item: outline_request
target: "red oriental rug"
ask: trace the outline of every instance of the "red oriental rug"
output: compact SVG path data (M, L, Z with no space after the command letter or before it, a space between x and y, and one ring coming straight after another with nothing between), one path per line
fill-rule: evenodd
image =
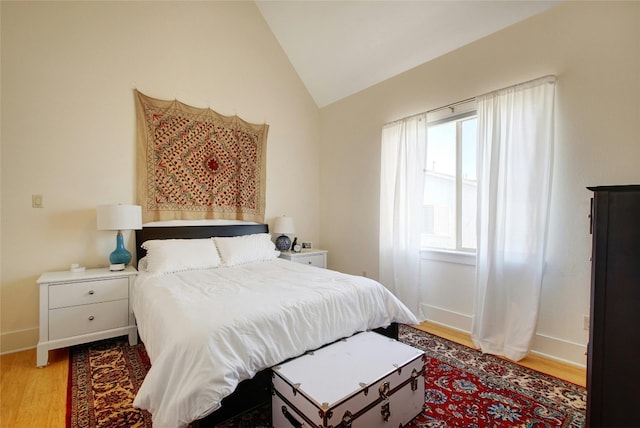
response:
M143 345L129 346L125 338L116 338L73 347L70 352L70 360L67 401L66 427L140 427L152 427L151 416L149 412L134 408L132 404L136 393L140 387L150 367L150 362Z
M401 326L399 340L426 351L425 402L424 412L406 426L410 428L453 427L477 428L494 427L555 427L576 428L585 427L586 392L584 388L455 343L407 326ZM110 340L71 348L67 427L152 427L151 418L148 412L133 408L132 401L149 367L149 361L143 346L129 347L125 340ZM270 406L263 406L227 422L221 427L254 428L270 426L271 412Z
M470 428L493 427L565 427L577 428L585 426L586 394L585 388L544 374L429 334L407 326L401 326L399 340L426 351L425 390L425 410L408 426L412 428L421 427L465 427Z

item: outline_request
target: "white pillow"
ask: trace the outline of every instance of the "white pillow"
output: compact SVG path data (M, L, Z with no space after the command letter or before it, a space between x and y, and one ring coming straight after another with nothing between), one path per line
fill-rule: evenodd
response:
M260 234L256 234L233 237L216 237L212 238L219 251L222 261L225 266L233 266L241 264L275 259L280 255L279 251L275 250L275 246L271 239L270 235L265 232Z
M140 271L147 271L147 257L145 256L138 261L137 269Z
M146 260L146 271L157 273L164 273L198 269L214 268L220 266L221 262L216 247L209 237L205 239L181 239L153 240L145 241L141 246L147 251Z

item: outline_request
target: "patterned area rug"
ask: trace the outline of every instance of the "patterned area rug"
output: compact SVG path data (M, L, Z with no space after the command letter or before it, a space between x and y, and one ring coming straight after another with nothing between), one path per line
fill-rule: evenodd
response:
M152 427L151 413L132 407L133 400L150 367L150 362L143 345L130 347L124 338L116 338L73 347L70 353L70 360L67 408L67 427L123 427Z
M585 426L586 392L585 388L543 374L406 326L400 326L400 340L426 351L425 404L424 412L406 426L410 428L453 427L477 428L494 427L554 427L577 428ZM131 347L123 340L111 340L72 348L71 355L67 427L151 427L151 416L146 412L133 408L131 403L149 367L149 361L142 345ZM270 405L253 410L225 423L221 427L251 428L270 427Z
M425 410L408 427L465 427L469 428L492 427L569 427L576 428L585 426L586 394L585 388L541 373L426 333L407 326L401 326L399 340L426 351L425 390Z

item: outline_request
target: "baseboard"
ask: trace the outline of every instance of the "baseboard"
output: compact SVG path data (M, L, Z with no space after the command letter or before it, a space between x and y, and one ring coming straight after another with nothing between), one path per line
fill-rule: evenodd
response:
M472 321L472 317L468 315L456 312L442 308L426 304L422 304L421 307L422 314L426 320L457 330L469 333L471 331Z
M586 345L581 344L560 339L538 333L536 334L531 352L549 358L582 368L586 368Z
M35 326L35 328L19 330L0 334L0 355L8 354L35 348L39 338L39 328Z
M586 368L586 346L581 344L541 334L536 334L531 352L545 357L551 359L582 368ZM456 330L470 334L473 319L472 316L425 304L421 304L421 308L422 314L426 320Z

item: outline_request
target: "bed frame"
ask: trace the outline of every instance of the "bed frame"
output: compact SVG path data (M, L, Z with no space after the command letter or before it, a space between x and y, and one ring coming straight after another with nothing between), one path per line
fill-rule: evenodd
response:
M222 400L222 407L193 425L199 427L211 427L251 409L271 402L271 380L272 376L270 368L257 373L253 378L241 382L233 393ZM147 227L136 231L136 249L137 261L145 256L146 252L141 246L145 241L153 239L196 239L214 237L228 237L264 233L269 233L267 224L235 224L231 225L167 226ZM398 325L394 323L388 327L376 329L377 332L396 339L398 338Z

